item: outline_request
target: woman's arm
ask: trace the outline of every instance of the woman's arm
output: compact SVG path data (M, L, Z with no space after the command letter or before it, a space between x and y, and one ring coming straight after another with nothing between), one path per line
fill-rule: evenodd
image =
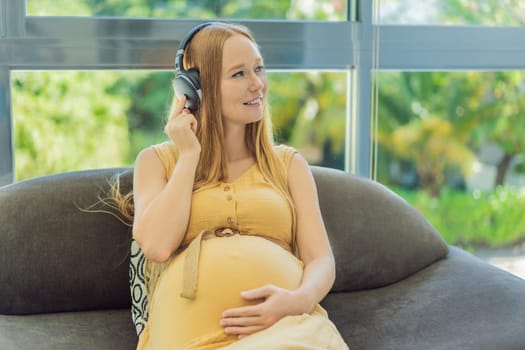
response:
M325 297L330 290L335 280L335 262L326 231L320 209L317 191L314 179L308 164L302 156L296 154L292 159L289 172L289 186L296 211L297 225L296 237L301 259L305 265L303 278L300 286L296 291L305 302L310 310Z
M184 109L185 98L181 98L178 104L173 104L169 120L165 127L165 131L177 148L179 156L172 174L166 179L165 170L160 159L152 148L148 148L141 152L136 160L134 176L134 193L135 211L133 227L133 235L147 258L156 262L164 262L178 248L184 237L188 225L195 174L200 155L201 147L195 135L197 128L197 122L194 116L188 110Z
M195 159L179 158L170 179L166 180L163 164L152 148L147 148L139 154L135 163L134 180L134 199L135 211L133 227L133 235L146 257L154 262L164 262L178 248L184 237L188 223L191 206L191 198L196 165Z

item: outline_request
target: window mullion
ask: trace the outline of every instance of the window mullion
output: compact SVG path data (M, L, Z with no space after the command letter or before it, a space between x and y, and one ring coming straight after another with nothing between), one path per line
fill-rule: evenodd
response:
M2 37L20 37L25 35L25 0L0 0L0 8L2 13L1 15Z
M0 65L0 186L1 186L14 182L14 171L13 152L12 133L11 103L10 90L10 76L8 67L4 65Z

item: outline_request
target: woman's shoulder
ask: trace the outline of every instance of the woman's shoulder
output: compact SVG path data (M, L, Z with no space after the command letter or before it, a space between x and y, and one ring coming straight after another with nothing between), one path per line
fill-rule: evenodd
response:
M276 144L278 145L273 145L273 147L274 151L279 152L297 152L297 151L294 147L284 144Z
M177 154L177 150L174 144L170 141L165 141L163 142L151 145L148 148L155 150L155 152L159 154L160 153L164 154L164 153L168 154L172 154L176 155Z
M175 166L176 162L178 158L178 152L176 148L171 141L164 142L148 146L141 151L138 158L143 157L155 158L155 157L159 159L165 169L167 179L169 177Z
M299 151L295 148L287 145L281 144L273 147L275 152L278 156L283 162L286 168L288 173L300 172L309 171L309 163Z
M274 145L273 148L274 151L277 155L283 162L285 165L289 165L291 160L292 159L294 155L299 153L295 148L288 145L282 144L278 144L280 145Z

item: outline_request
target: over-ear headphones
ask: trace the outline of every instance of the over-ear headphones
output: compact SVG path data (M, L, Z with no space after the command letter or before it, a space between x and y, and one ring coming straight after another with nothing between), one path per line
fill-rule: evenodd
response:
M175 62L175 71L176 75L173 81L173 86L176 97L180 99L185 95L187 98L185 107L193 111L197 110L199 107L201 99L201 88L198 70L194 69L185 70L183 66L183 57L185 48L197 32L198 32L203 28L212 24L211 22L207 22L198 25L189 30L180 42L179 46L176 53Z

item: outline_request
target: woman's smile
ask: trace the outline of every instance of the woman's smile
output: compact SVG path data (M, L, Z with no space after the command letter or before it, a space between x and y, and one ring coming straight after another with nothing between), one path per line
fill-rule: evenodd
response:
M251 106L258 106L262 105L262 97L259 97L257 98L244 103L244 105Z

